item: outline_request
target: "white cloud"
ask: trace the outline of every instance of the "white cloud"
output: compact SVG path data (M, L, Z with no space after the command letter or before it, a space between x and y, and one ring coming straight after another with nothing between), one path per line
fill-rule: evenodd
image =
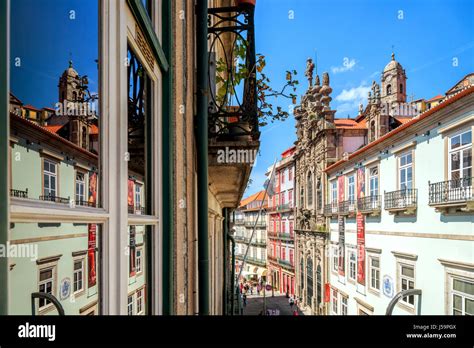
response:
M343 63L342 66L335 67L331 67L331 70L333 74L342 73L344 72L353 70L353 69L356 65L356 60L354 59L350 59L346 57L343 59Z
M347 102L362 101L366 101L367 99L368 92L370 91L371 87L367 85L366 87L364 83L359 86L348 90L344 89L343 90L335 99L336 101Z
M338 114L342 116L346 116L348 114L353 114L353 115L358 113L359 104L361 103L365 105L367 104L367 97L371 87L366 85L364 80L358 87L354 87L348 90L344 89L340 94L336 96L335 101L341 102L336 108Z

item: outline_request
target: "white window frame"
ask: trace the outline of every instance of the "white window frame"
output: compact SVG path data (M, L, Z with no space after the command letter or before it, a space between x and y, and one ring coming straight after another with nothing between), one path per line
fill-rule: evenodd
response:
M145 313L145 294L144 287L137 289L135 296L136 304L135 306L136 310L136 315L144 315Z
M339 313L339 302L338 295L339 297L339 292L337 289L333 288L331 288L331 311L333 315L338 315Z
M134 193L135 207L134 206L134 210L138 210L135 212L140 213L141 213L140 207L141 208L142 206L142 184L135 182L134 189ZM136 208L138 208L139 209L135 209Z
M333 180L331 183L331 203L336 204L338 201L338 195L337 184L337 180Z
M130 315L135 315L135 305L134 307L135 301L135 293L132 293L128 295L127 300L127 313L130 317Z
M369 189L369 195L370 197L379 195L379 167L378 165L369 168L369 179L368 177L369 183L368 187ZM375 182L376 184L376 189L373 189L372 187L372 183ZM373 170L376 170L376 174L372 174Z
M404 153L398 156L398 184L399 190L406 190L411 189L415 186L413 184L414 174L413 157L413 153L410 149L410 151ZM411 180L408 180L408 171L411 170ZM402 173L405 173L405 181L402 181ZM405 159L406 163L402 165L402 159ZM408 158L411 157L411 160L408 164Z
M143 255L144 251L144 247L142 246L137 246L135 251L136 255L135 254L136 271L136 275L142 274L143 272L143 263L144 259ZM140 257L139 255L140 253Z
M346 296L341 293L340 294L340 315L347 315L348 313L348 296Z
M458 296L461 297L462 301L461 306L461 315L467 315L466 312L465 304L466 300L469 300L474 302L474 294L470 294L462 292L458 290L454 290L454 280L463 282L472 283L474 287L474 279L471 279L463 277L455 276L451 276L450 279L450 291L449 289L450 295L450 315L455 315L454 312L454 296ZM474 316L474 313L469 314Z
M348 263L348 268L347 266L348 272L347 271L348 276L348 280L355 283L357 278L357 252L355 249L349 248L347 257ZM354 256L354 260L350 260L352 255ZM354 277L350 276L352 275L352 269L354 272Z
M347 177L347 200L353 202L355 202L355 194L356 196L355 189L355 174L352 174ZM351 181L352 179L352 183Z
M368 280L369 290L377 294L379 294L380 293L381 283L382 282L381 277L381 257L378 255L370 255L369 253L368 258L368 272L369 278ZM378 272L378 278L376 279L378 282L378 288L372 286L373 278L372 271ZM374 260L378 261L378 267L374 267L372 264L373 259Z
M332 246L332 250L331 265L331 272L336 273L337 275L338 271L339 255L339 249L337 244L336 244Z
M75 197L76 203L77 201L79 205L87 201L86 198L86 192L85 194L86 186L86 175L85 173L80 171L76 171L75 180ZM82 194L79 192L78 194L78 188L82 188ZM82 176L82 180L78 180L78 176Z
M47 197L51 196L52 197L57 197L59 196L58 191L58 169L59 167L58 162L56 162L48 158L43 158L43 195ZM46 169L46 165L48 162L48 167L52 166L51 165L55 168L55 172L50 172L52 171ZM55 180L54 190L52 189L51 180L53 176ZM47 188L46 189L45 177L48 176L49 187ZM54 191L54 195L51 195L51 191ZM48 194L46 194L46 190L48 190Z
M42 292L40 289L41 286L46 284L50 281L43 280L43 281L40 280L41 272L51 270L52 277L47 279L51 279L51 294L56 297L57 283L57 269L58 261L53 262L46 263L38 266L38 292ZM39 314L43 314L55 308L52 302L50 302L44 306L40 306L42 299L39 299L37 308ZM47 300L44 300L46 304Z
M85 256L79 256L73 258L73 284L72 288L74 296L76 297L84 293L86 288L86 260ZM82 274L81 280L82 284L82 288L75 290L76 279L75 277L77 272L81 272ZM75 263L77 262L81 262L81 269L79 270L75 270Z
M397 292L402 291L402 279L410 280L406 276L402 276L401 271L402 267L412 267L414 272L413 281L413 288L416 288L416 261L407 259L397 259L396 269L397 275ZM415 309L416 299L414 295L412 295L414 299L414 303L413 305L408 302L404 300L406 298L401 298L397 305L402 308L410 312L410 313L414 313Z
M463 171L470 168L470 173L467 175L468 177L472 175L472 162L470 167L465 167L464 162L463 153L467 150L471 149L471 159L472 157L472 148L473 150L472 141L472 128L459 131L452 135L448 139L448 180L453 180L452 173L452 166L451 155L457 153L459 157L459 178L464 178ZM460 141L462 140L462 136L467 133L471 133L471 142L465 145L460 145L457 149L452 149L452 139L460 136Z

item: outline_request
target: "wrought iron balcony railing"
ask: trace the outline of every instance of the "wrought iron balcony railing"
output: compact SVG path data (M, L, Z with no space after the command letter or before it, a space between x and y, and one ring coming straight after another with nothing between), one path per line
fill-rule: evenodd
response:
M338 206L337 202L333 202L329 204L326 204L324 207L324 215L327 216L337 215L338 213Z
M356 209L356 202L354 199L350 199L345 201L339 202L338 206L338 210L339 214L343 215L347 215L353 213L355 213Z
M83 200L76 200L75 202L76 206L80 206L95 207L96 205L97 204L93 203Z
M266 239L256 239L252 240L250 244L255 245L253 246L265 247L267 242Z
M253 226L260 227L266 227L266 222L264 220L262 221L258 220L256 224L255 221L246 221L245 224L246 227L255 227Z
M406 190L401 190L389 192L384 192L385 210L400 210L412 208L417 208L417 189L404 189Z
M278 205L276 210L279 211L291 210L293 208L292 205L293 204L287 203L283 204Z
M381 209L381 196L379 195L372 195L367 197L359 198L357 201L357 207L360 212L365 213L370 213L378 211Z
M293 265L290 261L279 258L278 259L278 263L282 266L286 268L290 268L290 269L294 268L294 263Z
M236 225L240 225L244 224L244 219L235 219L234 224Z
M11 197L22 198L28 198L28 189L27 189L24 191L14 189L10 189L10 195Z
M66 198L56 196L48 195L46 196L42 195L44 196L39 196L39 200L52 202L64 204L69 204L70 202L70 197Z
M223 140L227 140L242 136L250 136L255 140L259 138L258 123L257 94L256 77L256 57L254 33L254 6L244 4L236 7L210 8L208 12L209 54L208 60L210 93L209 104L209 139L216 138Z
M265 266L267 261L259 258L247 256L247 262L250 263L261 266Z
M437 205L457 203L461 203L472 200L474 199L472 183L472 177L465 177L463 178L455 179L447 181L435 183L429 183L429 205Z
M294 235L290 233L286 233L280 232L278 235L280 239L288 241L294 241Z

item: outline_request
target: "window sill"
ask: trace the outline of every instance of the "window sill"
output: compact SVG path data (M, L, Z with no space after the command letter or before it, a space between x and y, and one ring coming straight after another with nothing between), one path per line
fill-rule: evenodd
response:
M415 314L415 307L404 303L400 301L397 303L397 307L406 311L411 314Z
M380 297L380 290L376 290L372 288L369 285L368 290L368 292L375 296Z

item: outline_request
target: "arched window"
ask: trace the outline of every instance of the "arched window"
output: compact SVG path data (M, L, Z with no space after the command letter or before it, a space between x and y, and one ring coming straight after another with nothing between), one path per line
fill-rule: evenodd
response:
M404 93L403 90L403 84L400 84L399 87L399 91L400 93Z
M301 210L304 206L304 189L305 188L301 187L300 192L300 208Z
M313 290L313 263L312 259L309 255L307 261L307 268L306 266L307 272L307 302L310 306L312 304Z
M307 179L307 187L308 191L307 196L307 200L308 206L312 206L313 204L313 177L311 172L308 172Z
M319 177L317 180L317 184L316 189L317 196L316 198L317 200L316 205L317 203L317 208L318 210L322 209L322 193L321 180Z
M376 140L375 139L375 121L373 121L371 122L370 131L371 129L370 136L370 141Z
M388 86L387 84L386 91L386 95L390 95L392 92L392 88L390 84Z
M302 295L304 287L304 257L302 253L300 256L300 295Z
M321 267L318 263L316 275L317 277L317 303L318 309L322 299L322 280Z

